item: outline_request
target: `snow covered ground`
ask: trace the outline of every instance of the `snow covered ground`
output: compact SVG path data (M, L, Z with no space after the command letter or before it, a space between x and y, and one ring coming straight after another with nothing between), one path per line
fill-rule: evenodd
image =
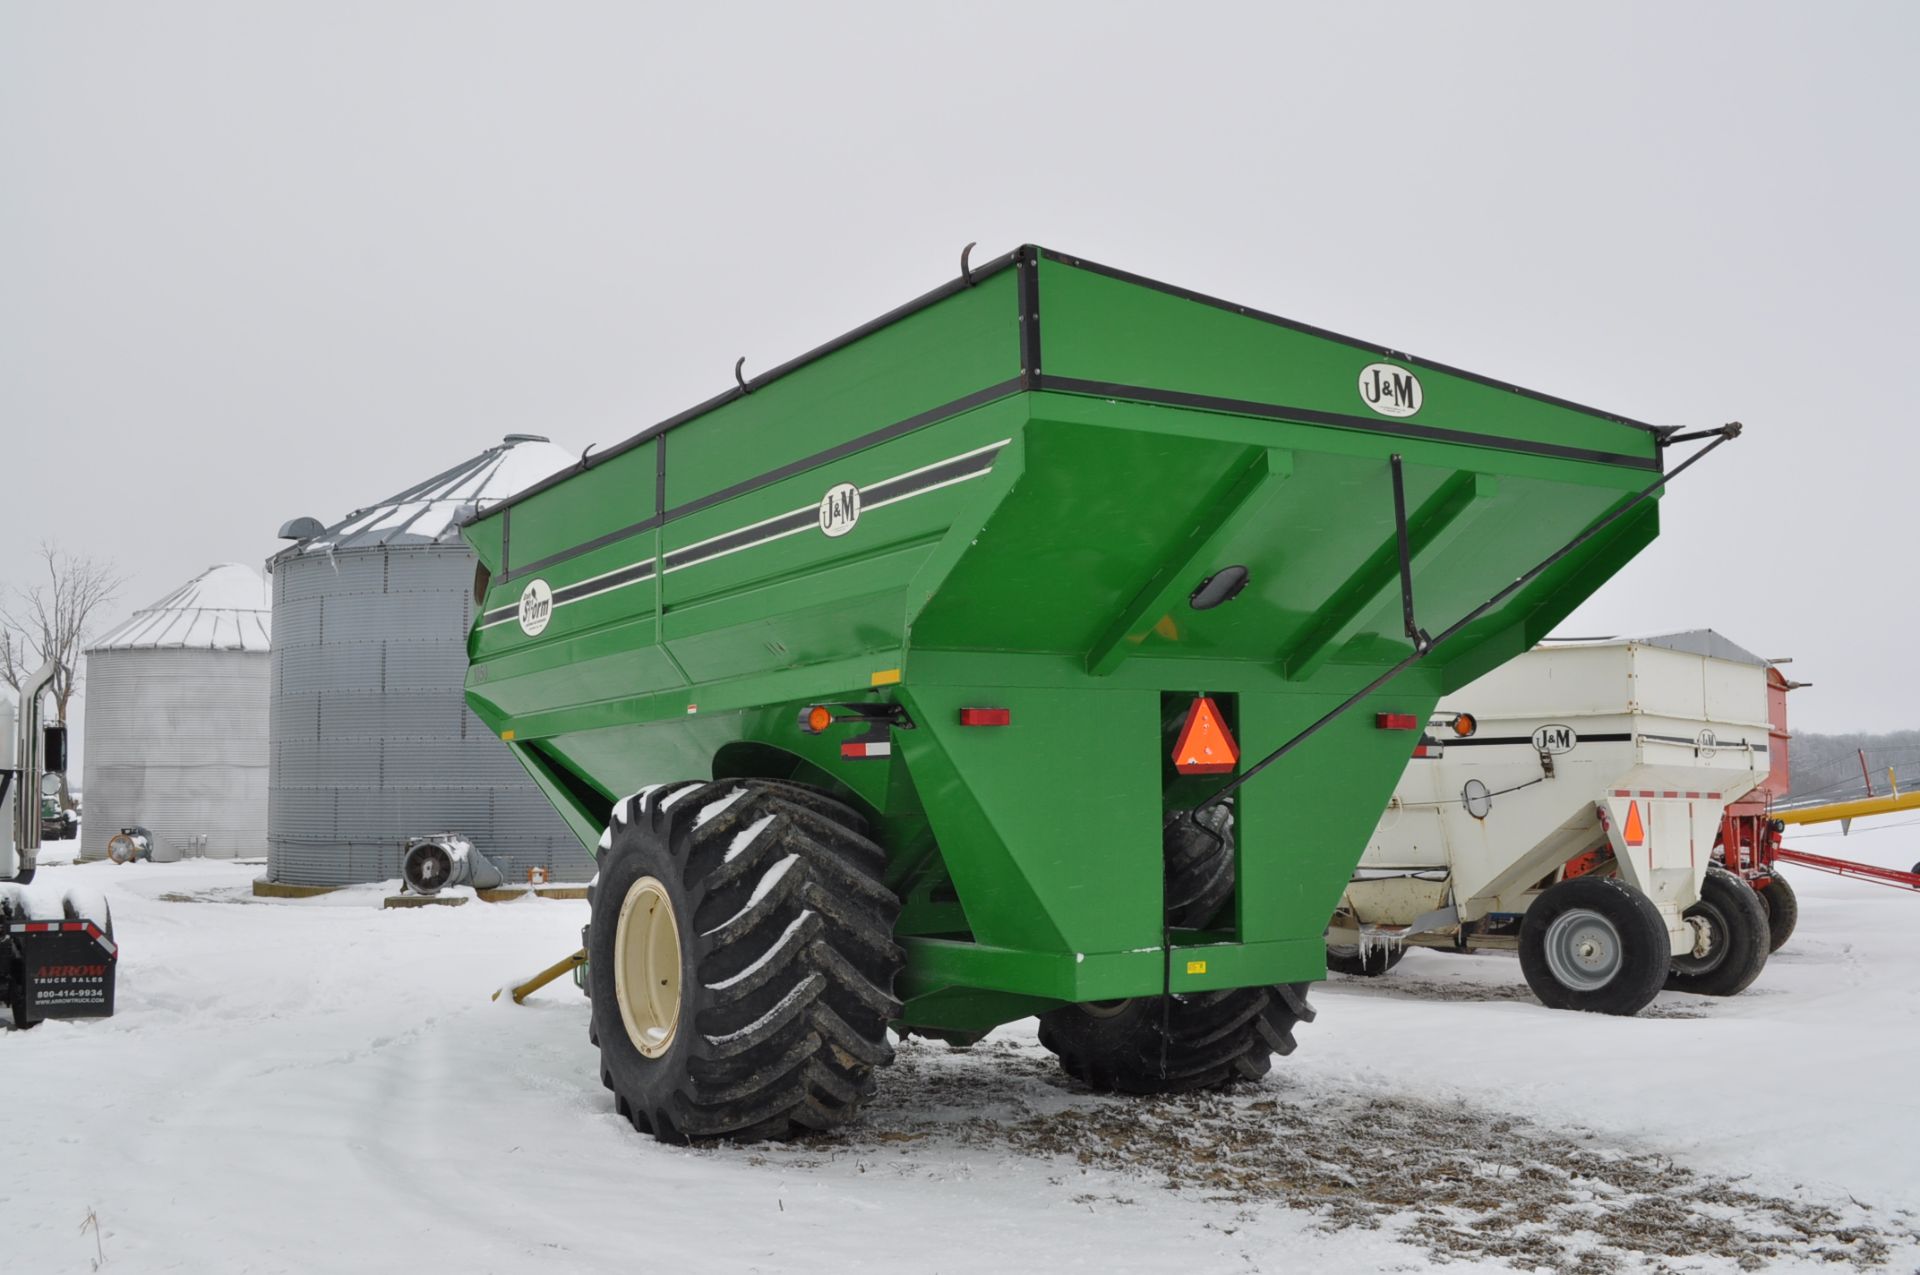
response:
M1528 998L1512 958L1415 953L1380 981L1338 979L1314 992L1320 1015L1264 1085L1238 1096L1141 1103L1085 1095L1060 1078L1024 1023L968 1051L909 1041L858 1130L780 1147L668 1148L632 1134L599 1084L583 998L561 981L519 1008L488 993L574 949L586 905L552 900L382 911L378 889L300 901L255 900L248 886L259 864L50 865L45 886L93 885L110 896L122 949L116 1018L0 1034L0 1105L12 1160L0 1177L0 1270L23 1271L699 1271L1296 1271L1565 1269L1920 1269L1920 896L1798 871L1802 927L1750 992L1725 1002L1667 994L1642 1018L1623 1020L1546 1011ZM1866 836L1806 845L1904 867L1920 854L1920 828Z

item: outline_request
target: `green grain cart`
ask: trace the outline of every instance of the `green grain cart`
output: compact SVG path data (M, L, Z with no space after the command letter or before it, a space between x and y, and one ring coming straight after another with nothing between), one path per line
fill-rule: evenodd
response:
M822 348L735 387L495 507L464 528L480 559L467 696L599 859L586 944L592 1029L619 1111L662 1139L774 1136L846 1122L872 1091L893 1030L961 1042L1030 1014L1067 1072L1096 1088L1153 1093L1260 1077L1311 1013L1304 991L1325 973L1324 929L1400 773L1442 695L1529 647L1654 537L1666 431L1030 246L981 265Z

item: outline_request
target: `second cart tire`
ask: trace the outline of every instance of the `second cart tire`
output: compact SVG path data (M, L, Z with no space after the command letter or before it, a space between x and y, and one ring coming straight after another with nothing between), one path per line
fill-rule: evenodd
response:
M1657 908L1644 894L1614 877L1583 876L1561 881L1541 894L1527 910L1519 936L1519 956L1524 977L1537 998L1547 1007L1630 1016L1652 1002L1664 983L1672 953L1667 927Z
M1168 813L1163 822L1164 907L1167 924L1172 928L1201 929L1215 921L1233 893L1236 875L1233 817L1230 800L1197 811L1177 811Z
M1306 995L1306 983L1065 1006L1040 1016L1039 1041L1056 1056L1063 1071L1099 1092L1158 1094L1223 1088L1240 1081L1258 1080L1269 1072L1273 1054L1288 1055L1296 1048L1292 1028L1315 1017Z
M1392 947L1376 946L1369 949L1363 957L1359 946L1339 946L1329 944L1327 951L1327 966L1330 971L1354 976L1375 977L1385 974L1396 966L1405 955L1405 948L1401 946Z
M615 1094L616 1109L638 1129L667 1141L722 1137L759 1139L834 1127L850 1121L875 1088L874 1070L893 1059L886 1031L901 1009L892 989L904 955L891 936L900 901L882 880L885 856L857 812L819 791L789 782L744 779L662 785L620 803L590 896L589 958L592 1037L600 1050L602 1082Z
M1766 908L1769 931L1769 952L1776 952L1783 947L1797 927L1798 913L1797 896L1785 878L1775 872L1771 876L1768 886L1759 893Z
M1686 911L1685 916L1706 922L1709 947L1703 955L1674 955L1666 982L1667 989L1704 995L1731 996L1747 989L1763 969L1771 949L1767 906L1744 880L1718 866L1710 867L1702 884L1700 900Z

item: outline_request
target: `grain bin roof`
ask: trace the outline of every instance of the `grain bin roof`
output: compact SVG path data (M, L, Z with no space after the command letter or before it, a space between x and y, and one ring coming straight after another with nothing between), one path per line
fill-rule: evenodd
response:
M243 564L230 563L213 566L158 601L142 609L89 647L89 651L172 648L266 652L270 646L271 611L263 580L255 570Z
M576 457L540 436L508 435L502 443L369 507L358 509L320 532L281 551L270 562L306 554L321 554L380 546L435 544L455 540L457 524L465 517L510 496L574 462Z

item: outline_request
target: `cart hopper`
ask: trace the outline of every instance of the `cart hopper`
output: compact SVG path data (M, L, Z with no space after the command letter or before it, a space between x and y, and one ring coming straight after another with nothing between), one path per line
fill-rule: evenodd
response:
M887 897L868 917L895 937L867 976L900 996L874 1012L902 1027L962 1035L1064 1005L1174 996L1228 1001L1240 988L1288 987L1272 1038L1306 1010L1298 988L1323 975L1322 929L1417 738L1438 699L1526 649L1653 538L1665 438L1652 427L1039 248L1006 254L815 351L736 387L478 516L464 530L481 558L467 695L589 846L711 837L754 810L789 810L797 790L731 783L690 794L671 780L794 780L830 803L807 815L859 825ZM1229 857L1219 907L1169 913L1169 819ZM1245 760L1208 775L1179 774L1168 757L1203 691ZM1424 646L1426 633L1446 635L1425 658L1327 723L1199 820L1184 815ZM616 1019L674 1056L680 1000ZM647 906L676 934L697 897L672 886ZM634 929L633 936L697 963L702 950ZM1449 633L1491 597L1563 548L1551 564Z
M1674 954L1688 955L1702 938L1689 914L1699 904L1725 810L1769 778L1771 747L1768 664L1708 630L1635 640L1549 642L1448 695L1402 777L1346 891L1336 949L1360 927L1368 945L1420 936L1452 946L1514 946L1519 920L1573 860L1572 871L1604 869L1647 898L1658 911Z

